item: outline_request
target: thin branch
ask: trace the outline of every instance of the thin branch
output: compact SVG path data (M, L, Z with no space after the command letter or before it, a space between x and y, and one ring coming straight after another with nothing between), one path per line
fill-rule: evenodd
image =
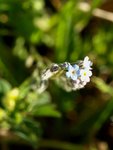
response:
M96 8L92 11L92 15L99 18L107 20L111 22L113 22L113 13L111 12L106 11L98 8ZM85 2L81 2L78 4L78 7L81 11L85 12L89 12L91 10L91 6L87 3Z

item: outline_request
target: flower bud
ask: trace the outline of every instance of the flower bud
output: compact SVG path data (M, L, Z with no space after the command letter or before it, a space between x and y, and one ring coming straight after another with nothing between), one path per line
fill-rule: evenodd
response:
M0 121L4 120L5 116L6 118L6 113L4 109L0 108Z
M7 93L7 98L15 100L17 100L17 99L19 95L19 89L17 88L15 88L13 89Z

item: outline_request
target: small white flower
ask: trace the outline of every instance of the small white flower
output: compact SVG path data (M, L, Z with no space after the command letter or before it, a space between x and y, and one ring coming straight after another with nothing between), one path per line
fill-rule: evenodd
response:
M69 65L68 68L68 72L67 70L66 75L67 77L72 79L73 80L77 80L77 79L80 74L79 66L77 65L71 66L73 65Z
M92 72L90 70L86 69L81 69L80 71L81 81L83 81L85 83L90 81L90 77L92 76Z
M83 67L86 69L92 69L91 67L92 65L92 63L93 62L89 61L89 57L87 55L84 59L83 63Z

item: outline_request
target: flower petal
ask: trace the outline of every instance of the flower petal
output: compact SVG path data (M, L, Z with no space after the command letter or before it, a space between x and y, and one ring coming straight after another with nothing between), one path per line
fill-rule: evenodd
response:
M84 59L84 61L88 61L89 59L89 57L87 55Z
M70 72L66 72L66 75L69 79L71 75Z
M79 70L79 66L75 64L73 67L76 71Z
M73 80L77 80L77 75L71 75L71 79Z
M74 69L70 64L68 67L68 71L72 71L70 70Z
M89 78L91 75L92 77L92 72L90 70L88 73Z

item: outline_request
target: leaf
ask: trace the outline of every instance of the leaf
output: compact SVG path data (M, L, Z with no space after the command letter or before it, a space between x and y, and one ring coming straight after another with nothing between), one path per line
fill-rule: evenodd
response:
M38 146L38 144L37 146L40 137L42 133L39 122L37 122L30 118L24 118L22 123L18 125L13 125L13 130L15 134L19 137L25 141L23 142L26 142L31 145L35 148Z
M102 79L97 77L93 77L93 80L92 80L95 84L96 86L101 92L111 94L109 95L113 96L113 91L112 93L113 89L113 88L105 83Z
M38 95L38 93L32 92L28 94L28 96L27 100L29 103L30 104L28 110L28 111L32 112L30 111L37 109L42 106L50 103L50 98L51 100L50 94L48 92L44 92L44 93Z
M9 82L3 79L0 79L0 93L6 94L4 93L8 92L11 88L11 86Z
M28 135L25 134L25 133L18 131L16 132L15 133L15 134L26 141L29 141L29 139ZM30 142L31 142L32 141L30 141Z
M109 118L113 111L113 99L111 99L106 103L105 104L105 105L101 107L101 108L91 115L90 116L90 117L84 120L82 120L79 122L78 123L74 131L75 131L75 132L80 134L80 133L84 135L90 132L93 132L99 130L105 121Z
M57 31L56 34L56 43L55 41L56 45L55 44L56 48L56 51L57 59L61 61L65 61L67 56L69 59L71 51L75 50L74 49L74 33L75 35L74 30L75 32L74 27L75 19L73 15L74 15L74 11L76 3L75 1L71 0L72 1L68 1L61 10L61 12L59 14L58 27L56 31Z
M30 86L31 84L31 78L27 78L20 86L19 88L20 92L19 98L21 99L25 97L27 95L31 88Z
M37 144L38 139L37 139L36 135L31 133L32 134L27 134L23 132L18 131L14 133L16 134L16 135L22 139L25 140L25 141L22 141L25 142L26 141L28 145L29 144L32 145L35 149L38 145Z
M54 105L50 104L46 104L48 105L45 105L41 106L36 108L38 109L35 108L31 113L36 116L45 116L48 117L46 116L51 117L61 117L60 111L59 113L56 109L55 111Z
M25 124L27 127L27 129L28 127L30 131L31 129L32 133L34 133L40 136L42 133L40 125L40 123L33 120L34 119L28 118L24 118L23 120Z

